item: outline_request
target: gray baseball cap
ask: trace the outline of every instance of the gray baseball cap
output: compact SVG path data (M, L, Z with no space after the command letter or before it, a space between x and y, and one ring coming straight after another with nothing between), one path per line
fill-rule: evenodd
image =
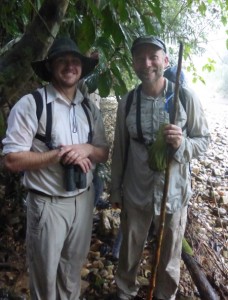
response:
M167 51L165 44L161 39L155 36L150 35L150 36L149 35L145 36L139 37L135 39L131 48L131 52L133 55L134 50L139 46L145 44L149 44L154 45L161 49L166 53Z

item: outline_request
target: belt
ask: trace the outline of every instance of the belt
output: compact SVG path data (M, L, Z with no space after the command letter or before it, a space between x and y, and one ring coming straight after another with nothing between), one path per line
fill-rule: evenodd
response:
M66 198L68 197L60 196L52 195L44 193L44 192L33 189L28 189L29 192L42 196L49 197L50 198L55 197L62 198Z
M68 197L70 196L60 196L47 194L41 191L39 191L35 189L28 189L29 192L42 196L48 197L50 198L54 197L63 198L68 198L75 197L73 196L75 195ZM76 195L75 196L78 196L82 194L84 192L80 193ZM89 191L90 190L90 186L89 186L86 191Z

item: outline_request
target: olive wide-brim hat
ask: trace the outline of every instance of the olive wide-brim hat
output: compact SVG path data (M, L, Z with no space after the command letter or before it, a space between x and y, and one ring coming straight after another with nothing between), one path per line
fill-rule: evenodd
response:
M87 57L82 54L77 46L74 41L67 37L62 37L55 40L49 50L45 59L40 61L35 61L31 63L31 65L34 71L38 77L45 81L51 82L52 75L51 71L48 67L48 62L50 62L56 58L65 54L73 54L81 60L82 64L82 73L80 78L82 78L86 76L93 71L96 66L97 65L99 60L95 58L93 58Z

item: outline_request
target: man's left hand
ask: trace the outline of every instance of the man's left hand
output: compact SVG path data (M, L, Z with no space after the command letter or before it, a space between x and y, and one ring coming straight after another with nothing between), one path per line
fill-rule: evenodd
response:
M174 149L178 149L180 147L182 140L182 130L181 128L177 126L172 124L169 124L165 126L164 131L165 139L168 144L171 144Z

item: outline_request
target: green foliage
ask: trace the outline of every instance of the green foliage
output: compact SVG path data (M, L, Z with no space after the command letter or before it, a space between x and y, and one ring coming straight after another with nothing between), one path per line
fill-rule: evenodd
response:
M156 171L160 171L158 172L164 171L167 166L167 162L168 156L167 150L168 150L166 141L165 140L164 132L164 128L166 124L162 124L159 129L157 133L156 139L152 144L147 147L148 151L148 163L151 170Z
M194 254L194 253L191 247L185 238L183 238L182 243L182 251L190 255L191 256L195 255Z
M192 62L188 65L187 70L187 71L191 73L192 75L192 82L195 83L198 81L203 82L201 83L205 84L205 82L204 78L200 75L199 75L195 66Z
M10 0L12 1L5 0L1 0L0 24L0 32L1 40L3 44L10 40L10 39L15 38L19 35L23 34L25 30L27 25L28 25L32 18L34 10L34 7L31 6L30 1L23 0L17 1L19 0ZM38 8L40 7L40 1L34 1L34 5Z
M214 73L215 69L215 66L216 62L212 59L208 58L208 63L203 66L202 70L205 71L211 72L213 71Z
M75 36L76 40L80 40L80 47L82 52L85 53L89 50L91 46L94 43L95 39L95 30L94 25L92 21L90 16L85 16L80 26L80 28Z
M89 55L94 49L98 50L100 62L95 72L86 78L90 93L98 88L101 95L115 94L118 98L124 94L131 87L135 80L131 65L132 63L130 50L133 40L138 36L144 34L153 34L161 36L168 45L172 64L177 61L177 49L176 44L181 40L184 45L184 60L188 60L192 54L203 53L205 49L199 45L207 41L208 33L219 26L227 24L228 5L227 1L221 0L176 0L152 0L128 0L124 1L120 0L95 0L81 1L78 0L69 2L67 13L60 29L60 34L66 34L75 39L82 52ZM3 46L11 40L22 35L45 0L10 0L12 1L1 0L0 23L0 35ZM190 68L194 73L194 80L203 80L196 72L190 63ZM204 69L209 71L213 71L214 63L208 62Z
M106 71L101 74L100 75L98 79L98 87L99 93L101 97L106 97L108 96L110 92L110 88L112 85L111 75L109 70L107 69Z

